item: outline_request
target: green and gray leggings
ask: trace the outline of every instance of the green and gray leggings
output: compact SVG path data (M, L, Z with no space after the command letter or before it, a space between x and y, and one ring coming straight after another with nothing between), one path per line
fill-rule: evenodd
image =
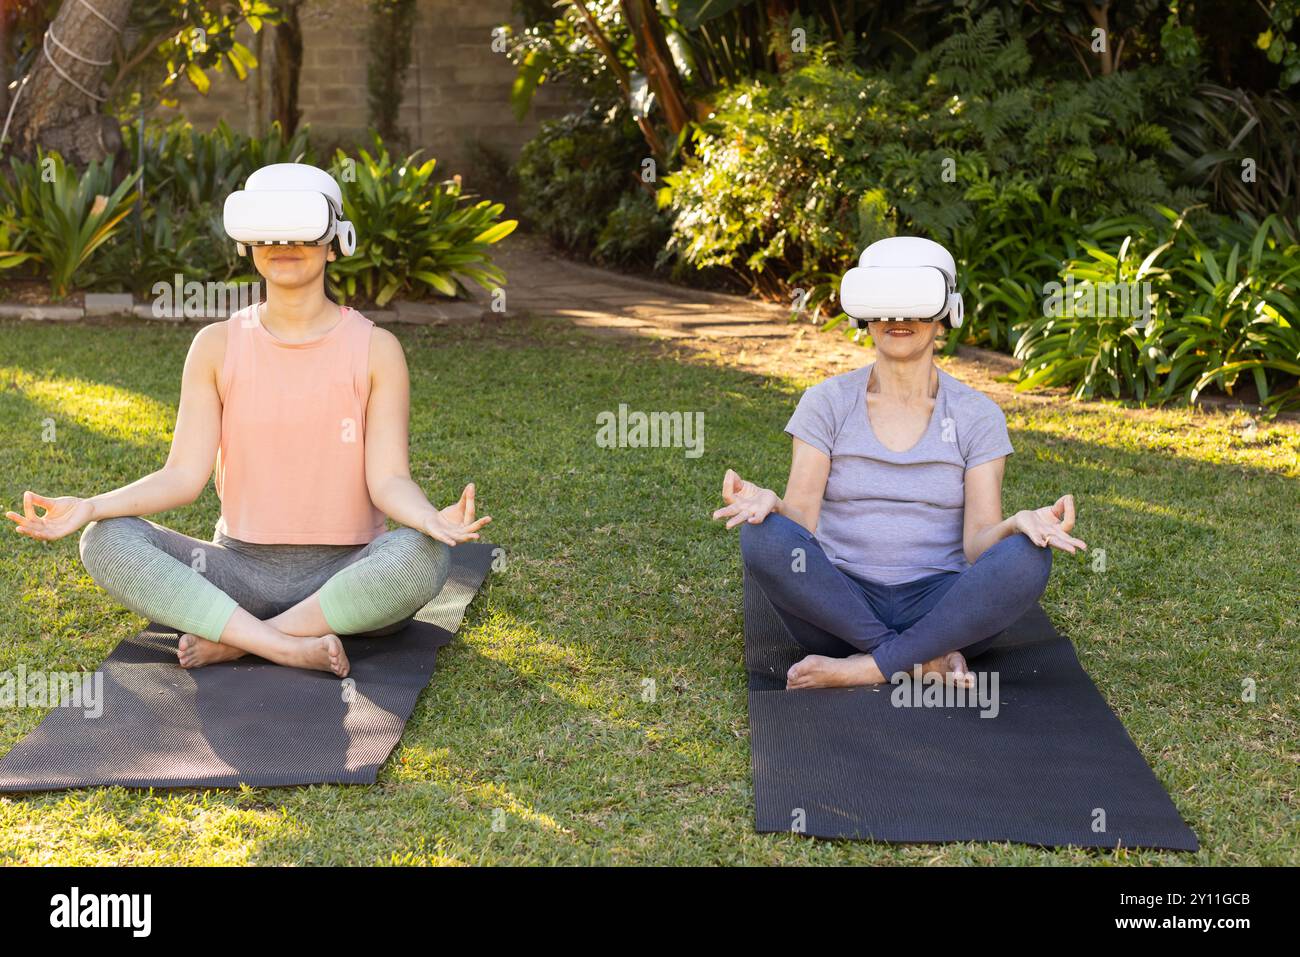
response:
M81 560L96 583L130 610L169 627L217 641L237 606L262 620L274 617L319 590L323 614L333 633L372 636L395 633L442 590L450 568L450 547L409 527L387 532L366 545L252 544L218 534L213 542L203 542L138 517L116 517L90 523L81 534Z

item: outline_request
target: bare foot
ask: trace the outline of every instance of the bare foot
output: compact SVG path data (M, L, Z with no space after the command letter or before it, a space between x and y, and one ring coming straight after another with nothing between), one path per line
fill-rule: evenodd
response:
M341 678L346 677L350 670L350 665L340 640L336 634L327 634L320 637L294 639L293 650L281 663L292 666L318 670L329 671Z
M246 654L240 649L187 633L181 635L178 644L178 658L180 666L187 669L202 667L213 663L236 659Z
M348 676L350 666L341 642L335 634L316 637L282 636L286 643L283 652L275 655L276 662L283 665L331 672L340 678ZM238 658L244 655L244 651L231 645L214 642L189 634L181 635L178 645L178 657L181 667L189 669Z
M880 671L871 655L857 654L842 658L836 658L818 655L809 655L791 667L787 673L787 690L829 687L844 687L883 684L887 679Z
M946 683L954 687L973 688L975 684L975 676L969 670L968 665L963 655L958 651L954 651L931 660L922 665L922 674L943 674Z

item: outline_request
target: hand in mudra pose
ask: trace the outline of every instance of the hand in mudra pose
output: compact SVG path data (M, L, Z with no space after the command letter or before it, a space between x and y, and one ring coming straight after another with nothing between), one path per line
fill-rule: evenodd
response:
M457 502L434 513L421 529L426 534L450 546L481 538L477 531L493 520L488 515L476 520L475 493L475 485L471 483L466 486Z
M1039 547L1053 547L1071 554L1088 548L1083 541L1070 535L1076 521L1074 497L1070 493L1060 497L1052 506L1018 512L1013 518L1014 529L1024 534Z
M725 505L711 515L714 520L727 519L726 529L730 529L744 523L759 524L771 513L777 509L780 500L773 491L756 485L743 479L733 469L728 469L725 474L722 491L722 497Z
M5 512L6 517L16 523L15 532L43 541L53 541L64 537L80 529L93 518L93 507L88 499L69 496L49 498L28 490L24 492L23 504L24 514L20 515L12 511ZM36 506L46 509L43 515L37 515Z

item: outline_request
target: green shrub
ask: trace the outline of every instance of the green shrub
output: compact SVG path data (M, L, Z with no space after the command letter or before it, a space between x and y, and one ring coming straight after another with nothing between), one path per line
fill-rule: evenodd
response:
M222 225L223 200L261 166L279 162L313 162L305 131L286 141L276 126L263 138L235 134L223 123L207 134L182 123L146 129L142 142L135 128L123 129L133 157L143 145L146 201L138 210L139 239L127 216L136 207L138 171L113 188L112 161L92 165L82 174L68 168L55 153L34 164L15 159L0 180L0 267L46 275L59 296L71 286L129 290L142 295L177 272L217 281L256 281L252 258L240 257ZM487 251L515 228L515 220L501 220L502 206L464 196L458 180L435 181L433 160L419 162L417 152L395 162L376 135L374 155L362 149L359 161L337 151L333 173L343 186L346 216L355 223L361 240L357 255L336 261L327 272L333 293L342 300L362 293L382 305L398 295L465 295L468 282L491 288L505 281ZM605 237L611 251L618 248L619 236ZM42 177L42 163L49 165L51 175ZM625 222L636 223L630 210Z
M185 119L164 125L147 126L142 137L135 125L123 125L124 150L136 164L143 148L146 198L149 204L167 205L175 210L194 210L221 206L226 196L238 189L252 172L265 165L284 162L314 162L305 126L286 141L279 123L274 121L265 136L255 137L234 131L222 120L210 131L195 130Z
M615 265L650 267L659 265L670 233L669 222L657 207L653 197L642 189L622 195L618 204L610 213L598 236L592 256L599 262Z
M18 231L9 218L0 216L0 271L13 269L35 258L35 253L18 249L15 235Z
M239 256L234 241L224 232L221 204L195 209L148 203L135 211L141 218L139 234L130 219L125 223L122 239L105 252L96 288L120 287L141 296L150 296L157 281L171 282L174 273L180 272L188 278L222 282L255 282L259 280L251 258Z
M130 213L137 196L134 187L139 174L134 172L113 187L113 158L91 163L83 173L68 167L59 153L48 153L39 148L34 163L11 157L7 175L0 175L0 229L11 238L10 255L25 251L27 262L37 266L49 280L55 297L64 297L71 288L89 286L101 275L93 269L96 254L119 230L122 220Z
M625 110L607 114L593 108L543 123L537 135L525 145L515 169L523 215L535 229L560 248L610 262L654 262L667 234L667 219L635 199L624 199L643 191L642 172L648 155L641 133ZM629 231L619 236L610 221L615 216Z
M1113 220L1095 234L1111 236L1083 241L1083 255L1066 263L1060 277L1076 294L1076 307L1067 309L1037 317L1023 332L1014 352L1024 363L1017 376L1020 390L1041 386L1068 386L1076 397L1129 397L1148 402L1193 401L1211 385L1232 396L1244 374L1249 376L1261 403L1274 410L1300 404L1300 332L1293 323L1300 310L1300 248L1275 216L1259 224L1245 216L1238 224L1211 220L1216 237L1204 241L1184 216L1163 207L1164 229L1135 218ZM1092 294L1100 284L1150 283L1143 296L1148 312L1109 308L1113 305ZM1124 234L1116 253L1106 250L1118 232Z
M436 160L418 161L420 150L394 162L378 136L374 137L375 154L361 149L358 161L338 150L332 172L344 185L344 213L357 229L360 246L354 255L336 260L329 269L331 288L342 302L362 292L381 307L399 294L419 296L431 291L447 296L465 295L468 281L489 289L504 283L504 274L490 262L489 247L514 231L517 221L499 219L504 207L484 200L471 204L456 180L438 181L433 178Z
M1125 393L1143 401L1157 394L1162 366L1167 369L1167 357L1161 349L1161 337L1168 320L1160 294L1169 274L1155 262L1170 244L1166 243L1150 251L1145 244L1152 238L1144 221L1120 219L1113 224L1126 232L1115 255L1096 242L1085 239L1081 256L1068 262L1061 273L1064 289L1058 289L1054 305L1047 296L1039 300L1042 312L1021 334L1014 353L1024 362L1018 374L1019 389L1053 385L1073 387L1075 398L1090 398L1104 393L1118 398ZM1142 301L1137 307L1127 303L1118 307L1104 295L1087 295L1104 292L1107 286L1137 291ZM1153 293L1148 297L1142 285L1149 283ZM1142 308L1153 310L1144 316Z
M1282 217L1282 227L1300 215L1300 110L1290 97L1276 93L1262 95L1205 83L1197 87L1174 111L1170 129L1175 143L1169 154L1189 182L1205 187L1217 211L1227 214L1243 211L1261 220L1274 213Z
M1214 244L1204 242L1185 224L1186 252L1172 268L1176 282L1171 288L1176 337L1165 342L1171 353L1166 394L1194 399L1211 384L1232 395L1242 375L1249 374L1261 403L1273 408L1300 406L1300 391L1295 380L1300 374L1300 247L1300 219L1289 224L1271 215L1260 224L1245 215L1240 222L1224 226Z
M133 221L126 224L122 240L104 252L102 277L93 281L98 288L124 287L141 296L149 293L155 281L169 281L175 272L214 281L254 281L258 278L250 257L240 257L221 224L225 197L242 186L250 174L261 166L281 162L313 162L306 127L286 141L278 123L273 123L268 133L258 138L234 131L222 120L210 131L195 130L187 121L180 120L167 124L146 127L143 137L136 126L123 126L125 149L135 163L143 152L145 201L135 212L140 218L138 229Z

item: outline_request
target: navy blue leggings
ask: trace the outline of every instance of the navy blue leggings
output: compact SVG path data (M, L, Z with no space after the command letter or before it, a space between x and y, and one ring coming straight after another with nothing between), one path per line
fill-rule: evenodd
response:
M1020 618L1043 594L1051 569L1051 548L1039 548L1020 532L997 542L962 572L943 572L894 587L856 578L833 565L812 534L787 517L772 513L762 523L741 525L740 542L743 561L799 644L809 652L836 657L869 652L886 678L957 649L969 657L981 653L996 635Z

